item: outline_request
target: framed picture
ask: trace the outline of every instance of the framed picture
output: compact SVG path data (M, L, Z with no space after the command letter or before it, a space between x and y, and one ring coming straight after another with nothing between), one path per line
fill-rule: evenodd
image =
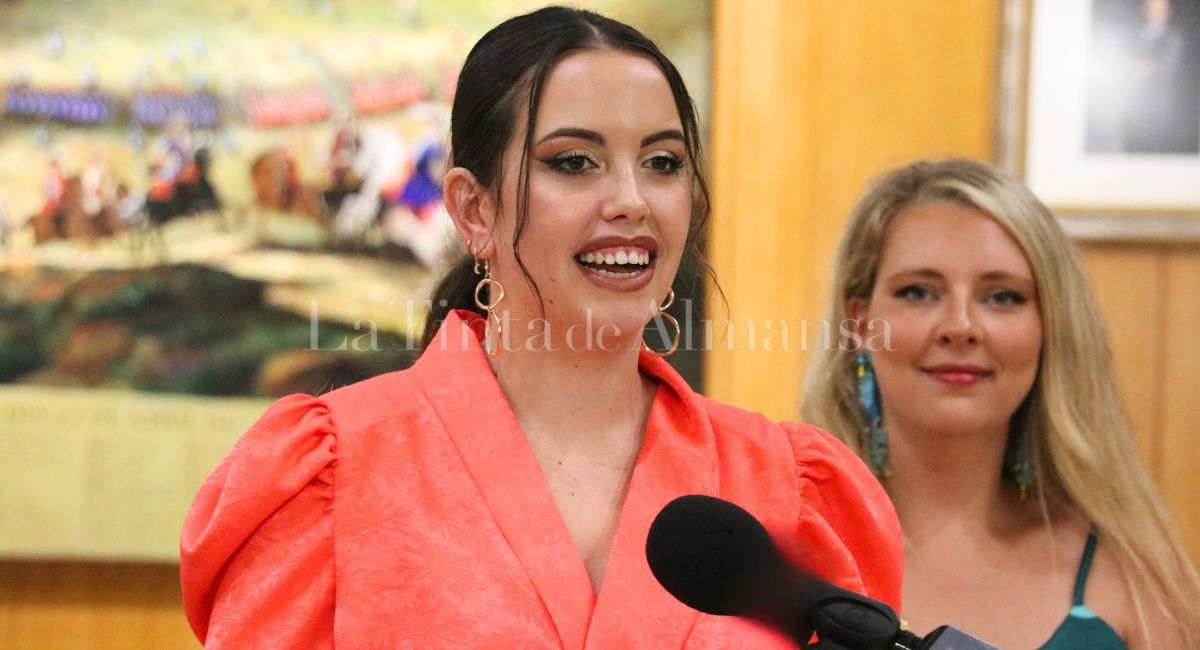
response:
M1003 164L1026 182L1076 236L1131 239L1200 239L1200 67L1193 63L1200 58L1200 3L1184 0L1006 0L1000 112Z
M201 481L272 399L291 393L319 394L370 376L406 367L416 360L431 288L458 245L441 204L441 180L447 160L450 109L459 67L473 44L494 24L546 4L543 0L317 0L249 3L161 0L151 12L132 0L0 2L0 523L0 557L175 561L182 518ZM672 54L705 115L708 103L711 3L707 0L582 0L576 3L637 25ZM698 378L699 351L688 357Z

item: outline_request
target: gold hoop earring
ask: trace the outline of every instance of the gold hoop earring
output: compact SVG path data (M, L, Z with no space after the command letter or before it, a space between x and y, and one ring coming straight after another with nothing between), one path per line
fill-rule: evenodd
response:
M491 277L490 265L487 261L475 258L474 273L484 275L476 286L474 293L474 300L477 307L486 313L486 323L484 341L484 349L489 357L496 357L500 352L503 335L503 327L499 315L494 311L504 297L505 293L503 286ZM481 292L486 288L488 292L488 303L484 303L481 297ZM491 345L494 333L495 345Z
M674 327L674 333L671 344L669 348L660 352L653 349L643 340L643 349L656 356L662 358L668 357L677 351L681 332L678 321L665 310L674 303L675 295L672 288L663 304L659 305L657 317L661 317L665 321Z

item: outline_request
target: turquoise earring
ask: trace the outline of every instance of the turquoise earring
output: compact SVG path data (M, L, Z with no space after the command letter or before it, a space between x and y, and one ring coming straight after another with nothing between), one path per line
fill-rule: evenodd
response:
M1035 475L1032 467L1029 437L1028 432L1020 432L1010 438L1010 448L1007 460L1007 471L1018 487L1021 501L1027 498L1029 490L1035 485Z
M859 352L857 359L857 367L856 372L859 400L868 421L862 433L864 447L867 454L867 463L873 473L878 477L885 477L889 475L888 461L889 451L887 438L882 426L882 419L878 386L874 370L869 353Z

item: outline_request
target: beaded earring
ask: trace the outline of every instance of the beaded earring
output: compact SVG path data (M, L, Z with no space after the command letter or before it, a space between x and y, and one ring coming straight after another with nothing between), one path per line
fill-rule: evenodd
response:
M1035 485L1035 476L1032 466L1029 436L1027 432L1021 432L1014 435L1010 434L1009 449L1006 460L1007 471L1018 487L1021 501L1026 501L1030 489Z
M867 463L873 473L878 477L885 477L889 475L888 460L889 451L886 433L883 429L879 392L875 373L869 353L860 352L857 357L857 365L856 372L859 400L868 421L862 433L863 445L867 453Z

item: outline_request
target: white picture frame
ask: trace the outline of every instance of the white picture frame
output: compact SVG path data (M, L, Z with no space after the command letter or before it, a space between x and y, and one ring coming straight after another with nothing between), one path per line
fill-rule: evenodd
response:
M1001 59L1001 85L998 109L1001 165L1023 180L1059 217L1072 235L1085 239L1136 239L1166 241L1200 241L1200 70L1189 62L1182 65L1186 98L1170 105L1171 121L1149 119L1151 102L1157 101L1140 75L1146 68L1133 45L1142 46L1149 0L1006 0ZM1200 11L1188 5L1181 14L1187 21L1177 25L1166 22L1176 41L1183 42L1188 62L1200 53ZM1175 129L1164 147L1161 135L1163 123ZM1157 129L1157 141L1146 136L1146 128Z

